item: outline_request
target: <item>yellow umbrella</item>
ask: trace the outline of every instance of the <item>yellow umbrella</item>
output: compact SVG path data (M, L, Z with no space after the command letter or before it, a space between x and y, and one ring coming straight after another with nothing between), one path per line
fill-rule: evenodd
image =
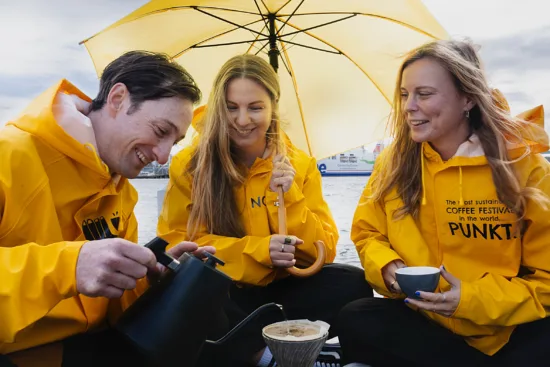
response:
M403 54L422 43L435 39L448 38L447 34L419 0L177 0L153 0L82 43L87 47L99 75L110 61L127 51L136 49L165 52L182 64L194 77L207 97L215 75L225 61L236 54L253 53L265 56L278 72L282 88L281 113L284 129L296 145L317 158L322 158L386 137L385 127L390 108L397 70Z

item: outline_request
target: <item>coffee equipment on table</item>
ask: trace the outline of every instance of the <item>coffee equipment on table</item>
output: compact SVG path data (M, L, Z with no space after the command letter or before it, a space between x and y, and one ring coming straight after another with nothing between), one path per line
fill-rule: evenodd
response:
M277 366L284 367L309 367L313 366L329 334L328 330L330 325L323 321L297 320L290 320L276 323L267 326L262 329L262 334L264 339L275 359Z
M157 282L153 284L125 311L117 322L115 328L128 338L152 364L166 366L194 366L205 343L217 345L224 343L237 333L240 328L259 313L269 308L282 309L278 304L270 303L260 307L218 341L207 341L208 325L217 313L223 312L223 305L227 299L232 279L215 268L218 265L223 266L224 262L209 253L205 253L206 259L202 260L186 252L178 260L165 252L167 242L157 237L145 245L153 251L158 262L162 264L168 269L165 275Z

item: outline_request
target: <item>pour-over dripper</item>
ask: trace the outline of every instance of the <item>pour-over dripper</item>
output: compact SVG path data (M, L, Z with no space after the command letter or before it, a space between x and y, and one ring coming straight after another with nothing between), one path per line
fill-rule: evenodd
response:
M323 321L295 320L289 320L272 324L263 328L262 333L264 339L277 363L281 367L310 367L314 365L328 336L329 325Z

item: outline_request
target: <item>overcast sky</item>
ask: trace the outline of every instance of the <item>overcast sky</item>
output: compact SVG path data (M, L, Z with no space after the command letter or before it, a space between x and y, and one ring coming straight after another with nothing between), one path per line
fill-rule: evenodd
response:
M86 93L92 96L97 92L97 78L92 64L84 46L78 46L79 42L104 28L145 3L143 0L96 0L92 1L74 0L20 0L0 2L0 124L14 117L35 96L61 78L69 79ZM454 37L468 37L481 46L481 52L492 85L502 90L515 113L540 104L546 104L546 118L550 117L550 22L544 0L424 0L425 4L448 32Z

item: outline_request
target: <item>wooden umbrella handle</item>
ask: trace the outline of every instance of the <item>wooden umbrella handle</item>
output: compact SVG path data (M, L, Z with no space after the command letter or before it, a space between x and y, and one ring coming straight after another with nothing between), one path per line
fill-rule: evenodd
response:
M314 242L317 249L317 258L313 264L309 267L303 269L295 267L296 266L284 269L292 275L296 277L308 277L315 274L321 270L325 262L326 257L325 244L321 241ZM277 190L279 199L278 202L279 203L278 210L279 230L279 234L285 235L287 234L286 215L286 209L284 201L284 194L282 186L279 186Z

